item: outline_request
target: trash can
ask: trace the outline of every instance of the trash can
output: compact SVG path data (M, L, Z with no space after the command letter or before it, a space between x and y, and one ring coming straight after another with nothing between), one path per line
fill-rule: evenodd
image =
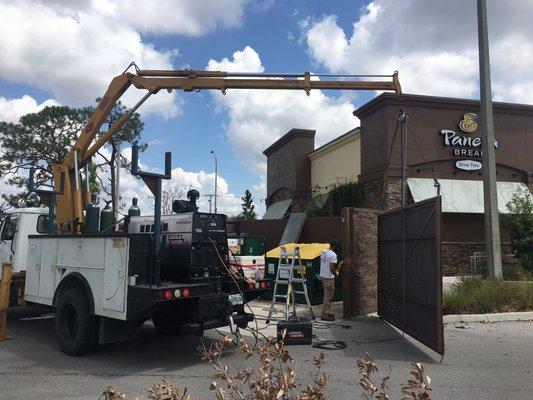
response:
M305 276L310 303L313 305L321 304L323 300L323 290L321 281L319 276L320 270L320 258L322 251L329 248L329 243L303 243L297 244L291 243L285 245L287 252L291 255L297 245L300 249L300 255L302 264L305 268ZM265 278L275 280L276 276L280 252L280 246L267 252L266 255ZM335 280L335 289L333 301L338 301L342 300L343 275L342 270ZM300 304L305 304L305 300L304 295L296 294L296 302ZM273 294L272 290L262 296L263 299L271 299ZM280 294L286 294L286 285L281 286ZM294 284L296 291L301 289L299 284ZM297 278L300 275L296 274Z
M240 252L240 256L247 256L264 255L266 250L265 245L265 238L258 236L254 236L244 235L239 238Z
M235 238L228 238L229 260L229 265L243 270L246 279L252 281L265 278L265 239L261 236L245 235Z

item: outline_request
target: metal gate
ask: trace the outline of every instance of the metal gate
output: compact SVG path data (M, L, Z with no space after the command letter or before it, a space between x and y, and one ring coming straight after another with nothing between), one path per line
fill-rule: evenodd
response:
M444 344L442 312L441 227L441 203L440 196L417 203L402 210L391 210L378 215L378 314L382 318L440 354L444 354Z

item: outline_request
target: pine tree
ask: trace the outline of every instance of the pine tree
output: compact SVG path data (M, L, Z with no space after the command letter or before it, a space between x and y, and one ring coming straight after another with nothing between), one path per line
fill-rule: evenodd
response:
M101 150L96 153L105 161L95 166L104 169L109 170L109 183L103 182L97 174L95 175L99 181L98 187L111 197L111 204L114 211L120 204L115 204L116 196L115 191L116 173L115 166L119 160L121 167L130 167L126 159L120 154L120 150L123 144L136 144L141 152L145 150L148 145L140 142L140 135L145 125L140 118L139 113L133 113L130 118L113 136L105 146L109 151L109 156L106 156ZM97 136L100 136L113 126L113 125L121 116L129 111L119 100L113 108L102 126L101 131ZM94 111L95 107L87 107L82 112L87 120ZM102 98L97 98L96 103L100 102Z
M28 170L32 167L36 169L35 182L36 187L49 185L52 174L52 165L62 163L70 149L82 130L87 120L94 111L94 107L79 108L59 107L55 106L45 108L38 113L28 114L20 118L18 123L0 122L0 177L5 182L20 189L17 194L1 194L1 198L11 206L16 206L21 204L27 195L27 180ZM121 143L138 144L142 152L148 146L139 142L141 133L144 125L138 113L134 113L131 118L114 136L107 145L110 151L110 158L99 153L105 161L99 164L90 164L90 189L99 192L102 188L107 194L114 195L115 172L113 168L119 155L118 149ZM106 120L102 129L105 133L122 114L128 111L119 101ZM97 170L110 169L110 183L102 182ZM122 165L127 164L121 156Z
M240 216L242 220L253 220L257 219L257 215L255 211L255 206L253 203L252 195L250 191L246 189L243 197L241 197L242 203L242 212Z
M17 206L25 199L27 192L28 170L32 167L36 169L35 176L35 186L49 185L52 174L52 165L63 162L69 149L83 127L84 117L83 113L79 110L63 107L47 107L38 113L28 114L20 118L18 123L0 122L0 143L2 150L0 154L0 177L7 183L21 189L18 194L2 194L2 198L12 206Z

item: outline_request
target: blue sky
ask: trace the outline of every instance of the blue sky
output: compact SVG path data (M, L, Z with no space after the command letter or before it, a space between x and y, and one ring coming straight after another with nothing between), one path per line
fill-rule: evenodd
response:
M154 0L149 2L138 0L4 0L0 6L0 118L13 122L25 112L34 112L50 104L85 105L103 93L108 82L133 59L142 68L186 68L203 69L208 66L274 72L359 73L389 74L398 69L405 92L472 98L478 98L475 1L444 0L308 1L284 0ZM143 108L144 140L151 144L141 159L148 168L161 168L164 151L172 151L176 185L193 186L206 194L213 188L213 160L209 150L214 149L219 156L220 205L229 215L238 212L240 195L247 189L251 189L260 210L265 208L260 201L265 195L265 158L260 152L292 127L317 129L317 147L359 124L350 111L377 95L373 92L345 93L314 93L309 99L302 93L274 94L229 94L224 98L214 92L165 94ZM532 64L531 21L533 0L518 0L505 7L495 0L489 0L494 99L531 103L533 83L529 75ZM125 197L142 196L147 192L133 180L125 180ZM134 104L133 97L125 97L125 103Z

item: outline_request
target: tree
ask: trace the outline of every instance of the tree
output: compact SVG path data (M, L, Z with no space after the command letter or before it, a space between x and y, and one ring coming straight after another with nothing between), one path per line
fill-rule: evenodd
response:
M178 200L184 197L187 192L190 188L179 187L176 185L171 185L167 189L162 191L161 206L161 212L164 216L172 213L172 204L174 200Z
M92 161L88 163L89 181L89 191L92 193L100 194L101 188L100 182L98 178L97 167Z
M109 169L109 182L104 182L100 176L96 175L99 181L98 187L111 197L111 202L113 210L117 210L120 204L115 204L116 196L116 170L117 160L122 168L128 168L129 164L125 158L120 154L120 150L123 144L136 145L139 147L139 151L144 151L148 145L140 142L140 136L143 129L144 125L138 113L133 113L129 119L122 127L119 131L115 133L104 148L109 149L109 156L100 150L97 153L104 161L96 165L97 168ZM110 112L103 125L108 128L98 134L99 137L106 131L123 115L130 111L119 100ZM94 111L94 107L88 107L83 110L86 119L88 119ZM96 102L99 103L101 99L97 97Z
M510 213L501 215L502 225L509 230L511 238L511 247L516 256L524 260L526 266L529 270L533 270L533 202L531 195L527 189L515 192L506 206Z
M0 122L0 145L2 149L0 153L0 177L8 183L21 189L20 194L1 195L11 206L20 205L27 195L28 171L31 167L36 168L35 179L36 186L49 185L52 174L52 165L62 163L70 149L82 130L93 111L94 107L78 108L62 107L47 107L38 113L28 114L20 118L18 123ZM98 152L104 161L93 165L89 164L90 177L89 190L99 192L101 188L114 199L116 177L114 168L118 155L119 145L123 143L138 144L141 151L146 150L147 144L139 144L140 134L144 126L138 113L134 113L131 118L115 135L109 143L110 151L110 156L106 156L103 152ZM127 109L119 101L106 120L105 125L109 128ZM110 173L109 186L104 183L97 172L97 168L101 171L109 167ZM122 165L127 166L126 160L122 158Z
M35 179L35 185L49 185L52 174L52 165L63 162L68 152L83 126L85 115L79 110L63 106L59 107L47 107L37 113L28 114L20 118L18 123L0 122L0 144L2 148L0 155L0 178L4 179L8 184L13 185L21 189L21 193L7 195L2 193L2 198L12 206L20 205L27 195L28 171L31 167L36 168Z
M243 197L241 197L242 203L242 211L239 217L243 220L253 220L257 219L257 215L255 211L255 206L253 203L252 195L250 191L246 189Z

